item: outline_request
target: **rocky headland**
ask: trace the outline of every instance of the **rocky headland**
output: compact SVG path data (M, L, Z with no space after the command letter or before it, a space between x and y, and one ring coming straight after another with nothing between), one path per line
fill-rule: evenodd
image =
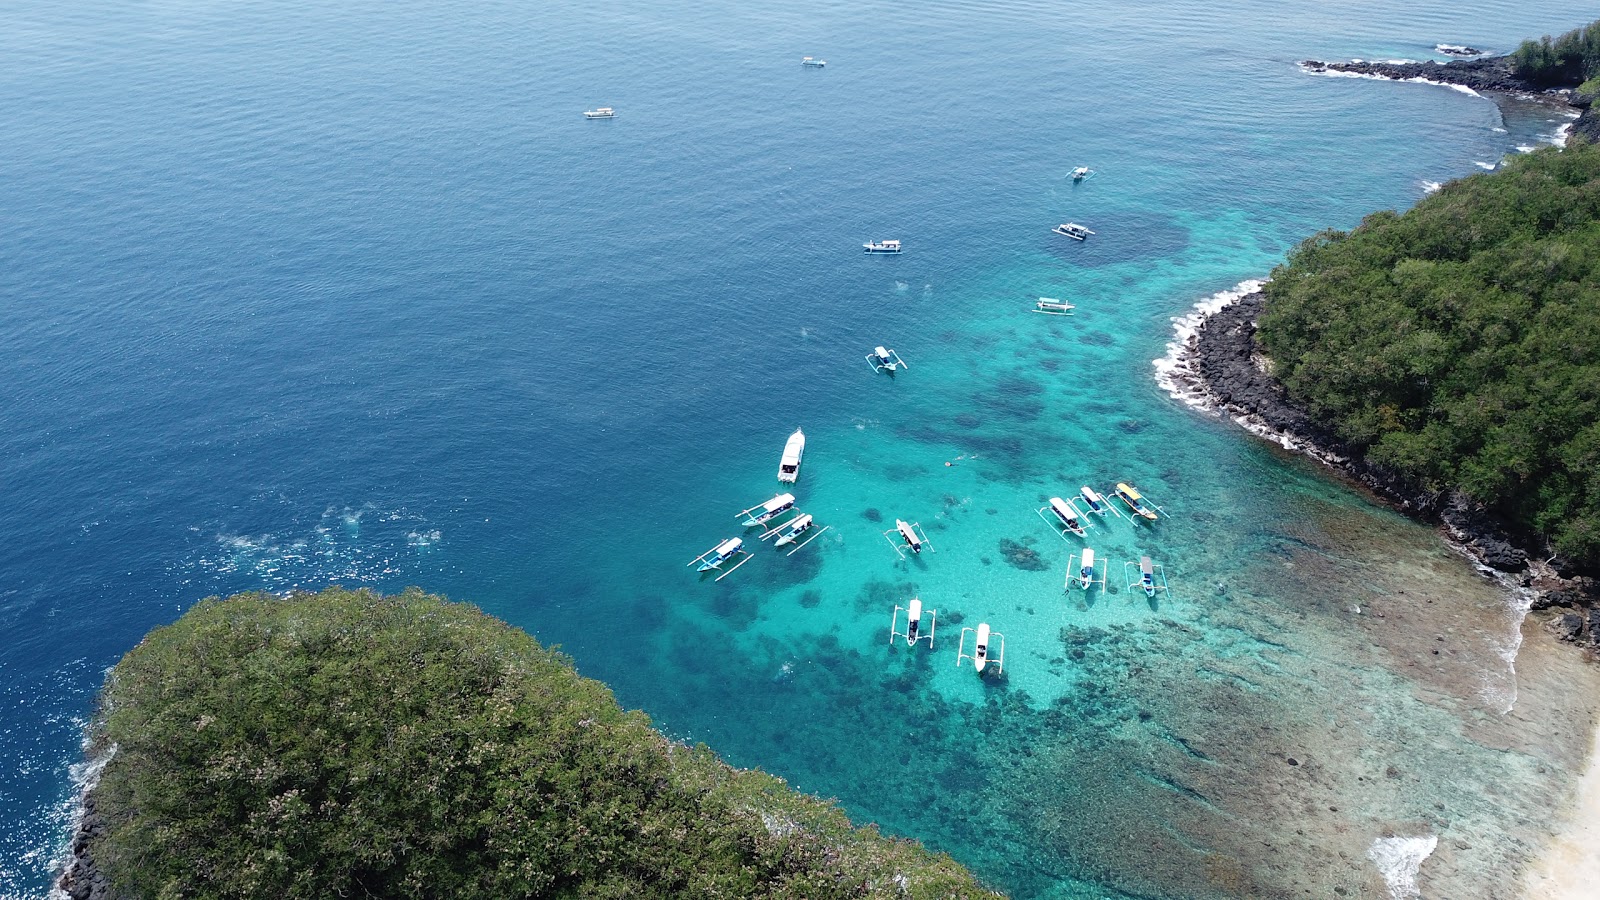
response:
M1259 433L1270 435L1341 472L1416 519L1444 526L1450 537L1482 564L1534 592L1533 610L1548 610L1547 626L1565 641L1600 648L1600 583L1547 552L1542 536L1516 531L1461 493L1425 490L1396 473L1370 463L1332 431L1294 402L1272 374L1272 365L1255 341L1256 323L1267 297L1257 290L1207 316L1180 352L1189 358L1181 360L1187 388Z
M1479 92L1506 94L1547 99L1581 111L1569 134L1591 142L1600 142L1600 113L1593 109L1595 95L1577 91L1578 84L1551 87L1534 84L1519 76L1511 56L1492 56L1469 59L1458 59L1445 62L1379 62L1359 60L1347 62L1327 62L1307 59L1300 64L1307 70L1316 73L1339 73L1403 81L1418 80L1465 87Z

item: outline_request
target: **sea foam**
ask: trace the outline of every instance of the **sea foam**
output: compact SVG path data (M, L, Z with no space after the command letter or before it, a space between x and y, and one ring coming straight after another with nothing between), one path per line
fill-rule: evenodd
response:
M1199 387L1198 376L1194 369L1192 352L1198 339L1199 330L1207 318L1262 288L1266 281L1258 279L1244 281L1232 288L1209 296L1197 302L1187 315L1173 317L1174 334L1163 357L1152 361L1156 371L1155 380L1162 389L1181 402L1195 408L1210 411L1216 409L1209 394Z
M1408 900L1421 896L1415 880L1422 864L1436 848L1439 839L1434 834L1420 837L1387 837L1375 839L1368 851L1368 855L1374 862L1383 876L1393 900Z
M1470 87L1419 77L1401 79L1375 74L1351 72L1324 69L1318 70L1301 65L1300 68L1306 73L1320 76L1403 82L1434 85L1443 87L1475 97L1482 97L1480 93ZM1360 60L1352 60L1352 62L1363 62Z

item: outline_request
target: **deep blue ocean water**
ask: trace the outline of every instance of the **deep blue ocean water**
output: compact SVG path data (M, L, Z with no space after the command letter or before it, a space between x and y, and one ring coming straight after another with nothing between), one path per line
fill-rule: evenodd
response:
M104 671L145 634L208 594L342 584L393 590L409 584L471 601L563 648L666 730L842 802L854 816L945 849L1018 897L1201 895L1177 869L1211 857L1177 807L1153 807L1145 791L1172 788L1138 761L1181 718L1126 669L1146 639L1171 663L1173 633L1215 657L1262 653L1260 639L1212 609L1238 584L1252 616L1297 602L1295 587L1248 568L1314 520L1380 532L1425 557L1433 539L1236 430L1173 403L1151 378L1178 316L1204 297L1265 273L1302 237L1415 201L1427 187L1548 139L1563 119L1543 106L1507 108L1444 88L1313 77L1295 68L1298 58L1428 58L1440 40L1506 51L1518 37L1564 30L1593 16L1583 3L1163 3L1127 8L1049 2L811 3L456 2L56 3L12 0L0 15L0 635L0 898L42 897L67 834L82 730ZM770 496L783 439L798 426L810 439L797 494L829 532L793 559L767 549L720 584L682 565L738 528L731 514ZM1087 542L1111 561L1108 593L1078 600L1060 590L1071 553L1033 514L1051 493L1132 480L1173 515L1152 529L1109 520ZM984 685L953 663L962 620L1007 634L1006 678ZM885 647L890 608L916 594L942 615L935 651ZM1175 589L1155 605L1122 589L1122 563L1147 552L1166 562ZM879 533L898 516L923 523L937 552L902 563ZM862 354L883 342L911 364L894 377L873 373ZM1199 729L1284 714L1211 706ZM1040 294L1079 303L1071 319L1028 314ZM1107 825L1126 818L1174 836L1126 840ZM1070 219L1098 231L1081 245L1048 231ZM902 239L901 257L867 257L862 241ZM620 110L611 122L579 115L597 104ZM1129 640L1101 656L1083 646Z

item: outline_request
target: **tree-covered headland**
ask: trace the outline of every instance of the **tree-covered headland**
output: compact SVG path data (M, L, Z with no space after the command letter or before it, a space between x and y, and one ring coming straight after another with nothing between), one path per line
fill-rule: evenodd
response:
M733 770L705 749L667 741L640 712L624 712L604 685L579 676L566 658L474 608L412 590L396 596L334 589L282 598L260 594L202 601L174 624L154 631L109 674L93 741L116 749L93 794L107 830L91 846L95 865L123 898L454 898L720 898L993 897L949 857L851 825L839 810L760 772Z
M1577 143L1563 151L1551 148L1514 158L1501 169L1452 182L1404 213L1372 213L1353 232L1324 231L1301 244L1271 276L1257 338L1290 396L1332 427L1355 451L1426 490L1459 491L1523 530L1547 537L1556 552L1585 567L1600 565L1600 146Z
M1531 84L1541 86L1562 86L1586 83L1600 75L1600 22L1595 22L1555 37L1545 36L1538 40L1524 40L1511 55L1514 72Z

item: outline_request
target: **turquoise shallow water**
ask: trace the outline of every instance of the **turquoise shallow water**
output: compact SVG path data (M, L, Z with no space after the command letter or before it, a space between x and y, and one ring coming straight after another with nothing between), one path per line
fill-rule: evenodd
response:
M1504 709L1502 602L1430 536L1164 394L1151 378L1177 316L1201 298L1267 272L1299 238L1420 197L1427 183L1465 174L1552 133L1561 120L1540 106L1508 109L1440 88L1309 77L1293 66L1300 57L1424 57L1439 40L1493 47L1585 21L1581 5L1163 4L1129 11L1031 3L652 4L282 3L249 5L15 3L0 14L0 94L10 114L0 234L0 475L0 624L0 749L0 897L40 896L65 835L80 728L104 669L146 632L206 594L327 584L420 585L474 602L556 644L670 732L839 800L855 815L949 851L1016 897L1200 896L1289 890L1298 866L1323 866L1315 886L1377 884L1363 849L1386 828L1469 830L1503 844L1529 787L1498 812L1473 801L1477 785L1513 775L1464 723ZM1343 612L1350 604L1391 602L1418 577L1465 594L1457 690L1396 666ZM811 438L797 494L829 532L792 559L767 550L720 584L682 564L739 529L731 514L771 495L782 441L798 425ZM1111 563L1106 593L1062 592L1072 552L1033 512L1052 494L1131 479L1171 514L1152 528L1108 520L1087 542ZM1444 761L1481 779L1367 794L1363 753ZM954 663L960 629L983 620L1006 635L1005 678L981 682ZM934 651L887 645L889 611L915 593L941 614ZM1167 567L1173 594L1152 604L1122 588L1122 563L1147 552ZM937 552L901 562L880 534L898 516L923 523ZM1311 745L1328 749L1316 784L1280 783L1263 768ZM1372 717L1370 748L1342 744L1331 722L1348 708ZM912 365L895 377L872 373L862 354L884 342ZM1079 303L1071 319L1029 314L1040 294ZM907 242L901 257L866 257L859 243L892 236ZM1048 233L1067 219L1099 232L1084 245ZM1455 866L1469 875L1505 860L1484 850ZM595 104L619 108L614 122L581 119ZM1100 174L1076 186L1065 175L1082 163Z

